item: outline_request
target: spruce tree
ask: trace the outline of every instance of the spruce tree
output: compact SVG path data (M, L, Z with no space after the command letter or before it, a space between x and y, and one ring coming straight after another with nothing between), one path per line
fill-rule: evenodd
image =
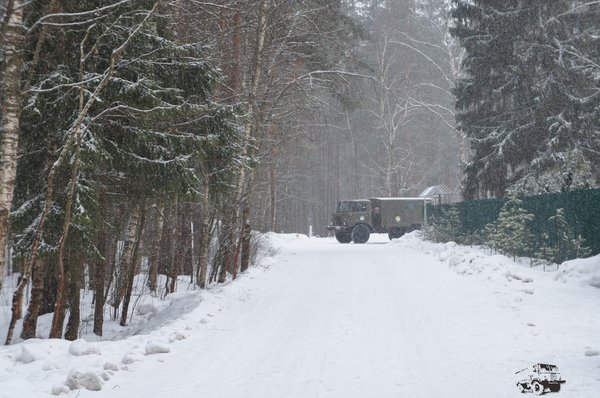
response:
M233 107L215 103L211 94L220 76L206 60L208 50L203 43L181 43L176 34L173 5L144 0L118 3L102 8L105 2L99 1L63 1L63 12L54 17L53 26L66 25L65 29L51 28L47 40L43 43L44 63L35 74L22 116L22 148L15 195L15 226L17 254L21 256L37 256L32 304L38 307L44 277L53 277L50 264L57 264L59 292L66 274L76 275L72 267L81 267L83 262L110 257L98 240L101 231L112 228L118 235L123 228L116 216L118 208L144 211L143 203L167 205L178 199L193 201L201 197L202 184L210 183L235 165L239 157L238 136L233 120ZM29 307L25 338L35 335L36 307ZM47 193L51 193L49 212L45 213ZM52 329L61 334L62 319ZM42 241L39 252L34 244L39 235ZM33 11L27 14L32 24L37 14ZM207 181L203 175L212 175Z
M515 195L510 195L503 206L497 219L494 226L490 228L490 231L495 231L491 236L490 246L496 248L502 253L508 256L512 256L516 260L517 255L526 255L531 248L532 242L532 236L529 223L532 221L534 216L522 208L522 200Z
M432 234L435 242L444 243L451 241L458 243L463 243L464 233L460 218L460 214L456 206L451 206L434 221Z
M463 73L455 91L457 98L457 121L470 143L473 156L465 170L463 194L467 198L502 196L507 189L524 193L565 190L596 185L598 176L589 171L598 163L597 153L598 141L596 132L600 122L598 107L600 84L597 79L598 63L590 62L598 56L598 20L600 4L578 5L566 0L545 1L453 0L456 6L453 14L456 24L453 32L465 50ZM556 172L568 168L572 169L571 173Z
M549 231L544 233L542 246L536 256L542 259L558 264L563 261L586 256L589 254L589 250L585 245L585 243L581 236L575 236L565 216L564 209L558 208L553 216L548 219Z

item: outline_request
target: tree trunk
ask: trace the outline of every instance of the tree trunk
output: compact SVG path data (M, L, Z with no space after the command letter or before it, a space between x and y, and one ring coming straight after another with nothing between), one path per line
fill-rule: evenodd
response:
M80 301L82 257L79 255L72 255L67 257L69 265L67 273L68 275L68 283L67 287L68 299L69 317L64 336L66 340L74 341L78 338L80 321Z
M200 240L198 258L198 269L197 284L202 289L206 289L206 282L208 266L208 257L210 245L210 216L209 218L210 188L209 181L205 181L202 205L203 215L201 230L199 231L200 235Z
M253 193L256 171L252 170L249 175L245 197L243 201L243 206L241 230L240 238L241 256L240 267L242 272L248 269L249 263L251 246L250 248L251 236L250 211L250 200Z
M40 316L53 313L56 301L57 285L55 266L51 258L48 258L48 264L46 265L46 269L44 281L44 287L43 298L39 313L39 317Z
M232 43L232 61L233 65L231 69L231 82L230 86L232 91L233 91L232 102L239 102L242 89L241 68L241 14L239 10L236 10L233 19L234 27Z
M139 224L136 233L132 256L131 257L130 262L127 267L129 271L127 275L127 284L123 302L120 324L122 326L127 326L127 317L132 293L134 280L140 251L140 244L145 222L145 215L146 211L143 202L136 207L138 213L141 213Z
M117 260L117 254L119 239L119 234L115 232L113 239L110 239L108 249L107 247L106 253L105 272L109 277L105 287L104 294L104 303L106 304L109 296L116 272Z
M227 207L223 217L222 224L218 234L218 239L219 249L216 256L215 263L212 268L210 281L221 283L225 281L228 268L228 259L226 259L231 245L229 242L230 237L231 219L233 211L228 211Z
M98 336L102 336L103 332L104 310L104 303L105 305L104 295L106 272L105 274L107 258L100 258L95 261L94 271L94 319L93 332ZM102 233L99 239L99 251L108 257L106 249L106 237L104 233Z
M150 264L149 274L148 281L148 285L151 292L156 293L158 273L160 265L160 260L161 242L163 233L164 221L164 207L156 208L156 229L151 251Z
M168 275L166 287L166 294L173 293L176 288L178 266L175 261L176 253L176 248L179 242L178 236L179 234L179 225L178 221L179 215L179 204L176 198L174 206L171 211L170 218L171 223L172 227L170 233L169 259L168 268Z
M240 258L243 244L242 240L243 234L243 228L239 228L239 236L235 237L236 241L235 250L233 260L230 264L232 268L230 268L230 274L232 275L232 279L235 280L238 274L238 269L240 265ZM238 231L237 227L235 231Z
M227 230L225 234L225 240L219 243L224 246L222 265L221 265L217 282L220 283L224 283L227 279L227 273L233 269L233 264L235 260L235 256L237 247L234 236L235 224L234 222L230 221Z
M359 197L359 182L360 184L359 175L359 170L358 163L359 155L358 155L354 137L355 136L353 126L350 120L349 114L348 110L345 110L345 117L349 132L352 151L352 187L352 197Z
M61 338L65 315L65 268L64 263L65 249L69 234L72 215L72 208L76 185L77 185L82 142L83 132L80 132L77 136L74 159L64 213L63 232L58 245L57 269L58 273L57 280L58 284L57 295L49 338ZM84 96L82 87L81 92L81 106L83 106L83 100ZM80 264L71 264L71 267L80 267Z
M107 235L104 229L102 229L98 237L98 250L105 258L99 258L95 261L95 265L93 269L94 308L94 319L93 332L98 336L102 336L103 332L104 310L105 298L104 294L106 274L106 265L109 260L110 255L108 254L107 247ZM108 211L107 206L106 194L103 190L100 195L100 208L101 220L105 220Z
M250 210L249 203L246 203L244 207L243 213L242 217L244 221L242 232L242 253L240 269L241 272L244 272L248 269L250 261L251 241L251 235L250 214Z
M23 339L34 338L36 337L36 333L37 319L39 314L43 299L45 271L47 268L39 263L47 259L36 259L36 265L32 277L32 284L30 301L23 324L21 336Z
M134 272L133 267L132 269L134 252L138 235L138 231L140 224L140 210L139 206L134 206L131 210L130 217L126 234L123 251L123 255L117 271L117 278L115 282L115 293L111 304L116 312L126 293L130 273Z
M270 231L276 232L276 218L277 214L276 207L276 192L277 194L276 185L276 176L275 159L270 163L269 182L269 199L270 207Z
M190 220L193 218L190 205L186 203L182 203L178 213L178 231L179 231L176 249L177 250L181 273L183 275L190 275L190 283L193 283L194 275L194 268L192 250L193 244L190 242L193 236L192 233Z
M0 139L0 289L2 288L5 265L6 250L10 225L9 218L12 205L16 176L19 135L19 120L21 108L21 92L20 88L21 78L23 37L23 0L14 0L10 13L7 17L8 22L4 31L4 61L5 67L3 75L4 92L1 105L2 115Z
M170 254L169 284L168 293L172 293L176 291L177 279L178 275L179 265L176 261L176 257L177 249L179 246L179 230L177 227L173 232L172 240L172 244Z

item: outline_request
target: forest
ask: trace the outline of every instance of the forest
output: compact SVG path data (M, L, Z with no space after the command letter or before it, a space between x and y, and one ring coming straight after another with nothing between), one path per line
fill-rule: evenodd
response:
M36 337L37 317L52 312L51 338L76 339L80 331L81 289L89 289L94 295L93 331L101 337L105 315L128 324L135 275L145 273L150 294L174 292L179 276L185 275L199 289L235 278L251 264L253 230L323 234L337 200L378 196L415 196L428 186L444 184L465 199L501 197L508 193L535 194L597 187L600 175L600 1L546 0L214 0L1 0L0 5L1 118L0 123L0 289L6 275L20 274L14 290L7 345L17 332L22 339ZM23 330L14 330L20 318Z

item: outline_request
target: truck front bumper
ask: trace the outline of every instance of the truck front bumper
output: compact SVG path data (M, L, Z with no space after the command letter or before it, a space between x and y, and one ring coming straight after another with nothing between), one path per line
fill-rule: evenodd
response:
M336 232L342 230L347 228L345 226L341 226L329 225L327 226L327 230L328 230Z

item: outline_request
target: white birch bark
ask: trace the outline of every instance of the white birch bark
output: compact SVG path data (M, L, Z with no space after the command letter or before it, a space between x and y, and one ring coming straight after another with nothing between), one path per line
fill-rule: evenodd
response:
M5 268L6 249L9 231L9 217L12 204L16 176L19 133L19 122L21 103L21 93L20 89L22 58L21 51L23 40L22 26L23 18L23 0L14 0L11 12L4 32L5 44L5 69L3 75L5 88L1 105L2 117L0 151L0 290L2 285Z

